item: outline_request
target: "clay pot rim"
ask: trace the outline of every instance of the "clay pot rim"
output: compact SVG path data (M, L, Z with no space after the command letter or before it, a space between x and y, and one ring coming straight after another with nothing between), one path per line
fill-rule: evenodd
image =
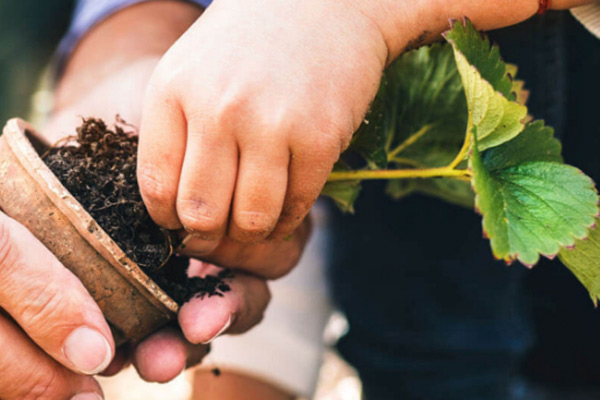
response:
M13 118L8 121L3 131L3 137L14 155L42 191L50 200L65 216L84 239L100 254L129 282L133 285L153 304L168 315L179 312L179 305L169 296L131 259L122 250L62 184L42 160L27 137L26 131L38 137L35 127L20 118Z

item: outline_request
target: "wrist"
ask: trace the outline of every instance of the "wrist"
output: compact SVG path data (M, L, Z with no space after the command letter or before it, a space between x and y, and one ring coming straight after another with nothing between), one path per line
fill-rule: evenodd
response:
M407 1L389 0L375 1L349 0L377 25L385 41L389 55L388 63L405 51L439 39L440 35L449 28L449 20L468 17L479 30L490 30L515 24L525 20L536 14L539 8L539 0L457 0L453 1L443 0L415 0ZM550 7L556 9L562 9L588 3L594 0L551 0Z
M372 2L359 0L350 0L362 14L376 25L386 45L388 55L387 64L405 51L436 40L439 36L448 26L448 18L444 17L445 12L436 4L439 0L431 0L426 2L421 0L407 1L388 0ZM440 6L447 2L442 0Z

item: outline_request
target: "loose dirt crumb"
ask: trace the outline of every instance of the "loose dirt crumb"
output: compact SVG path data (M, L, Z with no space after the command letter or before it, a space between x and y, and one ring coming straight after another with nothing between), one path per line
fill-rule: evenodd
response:
M151 218L142 200L137 181L136 170L138 140L131 132L125 132L118 124L110 130L102 120L93 118L84 119L73 139L74 143L52 148L45 154L44 161L62 183L128 256L145 270L148 275L180 305L195 296L221 296L231 288L223 280L232 276L226 269L217 276L208 276L204 278L188 278L187 273L189 259L172 255L175 237L172 233L156 225Z

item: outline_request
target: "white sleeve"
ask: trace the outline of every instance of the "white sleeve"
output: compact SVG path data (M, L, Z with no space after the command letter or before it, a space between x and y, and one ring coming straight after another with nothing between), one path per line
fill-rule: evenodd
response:
M600 38L600 1L597 1L592 4L574 8L571 11L575 18L581 22L589 31L597 37Z
M218 367L238 371L264 380L292 393L311 398L316 384L324 350L323 331L331 313L331 309L325 279L325 269L328 233L326 213L323 207L317 205L312 211L313 227L313 235L299 264L289 275L270 284L272 300L261 323L249 332L238 336L223 336L214 341L208 364L214 363Z

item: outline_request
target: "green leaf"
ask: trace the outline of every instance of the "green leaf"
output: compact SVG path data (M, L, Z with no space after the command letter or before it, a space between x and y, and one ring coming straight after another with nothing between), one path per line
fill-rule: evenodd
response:
M521 80L514 79L516 76L518 71L518 67L513 64L506 64L506 71L510 79L513 79L511 89L511 93L517 103L525 106L529 97L529 91L525 89L525 82Z
M394 157L413 160L421 167L440 167L450 162L458 152L464 139L467 123L467 107L461 80L457 70L452 48L448 45L437 44L430 46L426 46L406 53L386 70L378 97L384 105L382 126L383 130L382 136L386 138L388 145L387 149L390 160Z
M373 102L362 124L354 135L350 145L350 149L360 154L365 160L369 168L374 169L383 169L387 167L388 161L386 149L386 143L387 141L382 124L384 119L383 110L383 99L378 95Z
M576 168L559 163L559 149L555 140L548 138L549 130L539 123L533 123L513 143L509 142L482 156L477 145L477 127L473 133L474 144L468 166L473 171L473 184L476 194L476 207L483 216L483 231L490 239L493 252L496 257L509 263L517 259L529 267L537 263L540 254L550 257L555 256L561 247L574 245L575 239L584 238L598 213L598 197L591 179Z
M456 67L452 47L447 44L435 44L405 53L385 71L380 89L367 118L369 125L363 124L355 136L350 148L363 156L369 168L429 168L447 165L458 153L462 144L467 126L467 106L460 76ZM440 197L465 204L464 192L468 194L462 182L458 185L454 180L436 179L434 183L424 180L398 180L390 182L388 192L393 197L398 198L416 191ZM452 192L459 189L458 197Z
M497 47L490 47L489 41L477 31L468 19L465 23L455 22L453 28L444 35L453 47L456 63L462 80L469 110L469 125L477 128L479 151L497 146L517 136L524 128L524 120L527 116L527 107L515 102L516 96L512 93L513 83L507 71L506 64L502 61Z
M485 152L483 156L484 162L487 168L491 170L513 166L521 163L535 161L545 161L563 163L561 152L562 147L560 142L554 136L554 132L553 128L545 126L543 121L536 121L527 125L523 132L513 139L500 146L491 149Z
M421 180L419 179L398 179L389 181L386 187L386 193L395 200L399 200L411 194L417 190L418 184Z
M354 204L360 193L361 187L360 181L336 181L332 182L327 182L320 194L331 198L340 209L344 212L354 213ZM351 169L342 161L338 161L334 167L333 171L346 171Z
M338 181L334 182L328 182L324 187L320 194L331 198L342 211L350 213L354 213L354 204L360 192L361 188L360 182L356 181Z
M434 178L434 179L421 180L418 190L420 192L432 196L438 197L447 202L471 209L473 209L475 196L470 182L461 181L453 179Z
M416 192L439 198L450 203L471 209L474 207L474 194L470 182L466 182L453 179L434 178L432 179L411 179L393 180L389 182L386 188L386 193L395 199L400 199Z
M443 35L466 59L469 64L475 66L482 78L492 85L496 90L510 100L516 99L512 94L512 85L511 72L513 79L516 75L516 68L512 66L508 68L501 58L499 48L491 45L487 37L482 33L477 30L469 19L465 19L463 23L459 21L453 21L451 30Z
M559 253L559 257L561 261L577 278L587 289L593 302L596 306L600 297L600 230L597 218L595 225L590 231L588 237L584 240L576 240L574 248L562 248Z
M352 160L352 153L359 153L365 161L366 168L373 169L414 168L430 168L444 166L454 159L462 146L467 126L468 112L461 79L457 69L452 47L448 44L435 44L405 53L385 71L379 91L364 122L354 136L348 153L344 154L344 159ZM405 185L407 195L414 190L440 197L464 204L469 203L464 194L470 191L468 185L445 179L436 179L434 183L423 180L411 181L391 181L388 193L397 198ZM458 195L451 193L456 190L460 191Z

